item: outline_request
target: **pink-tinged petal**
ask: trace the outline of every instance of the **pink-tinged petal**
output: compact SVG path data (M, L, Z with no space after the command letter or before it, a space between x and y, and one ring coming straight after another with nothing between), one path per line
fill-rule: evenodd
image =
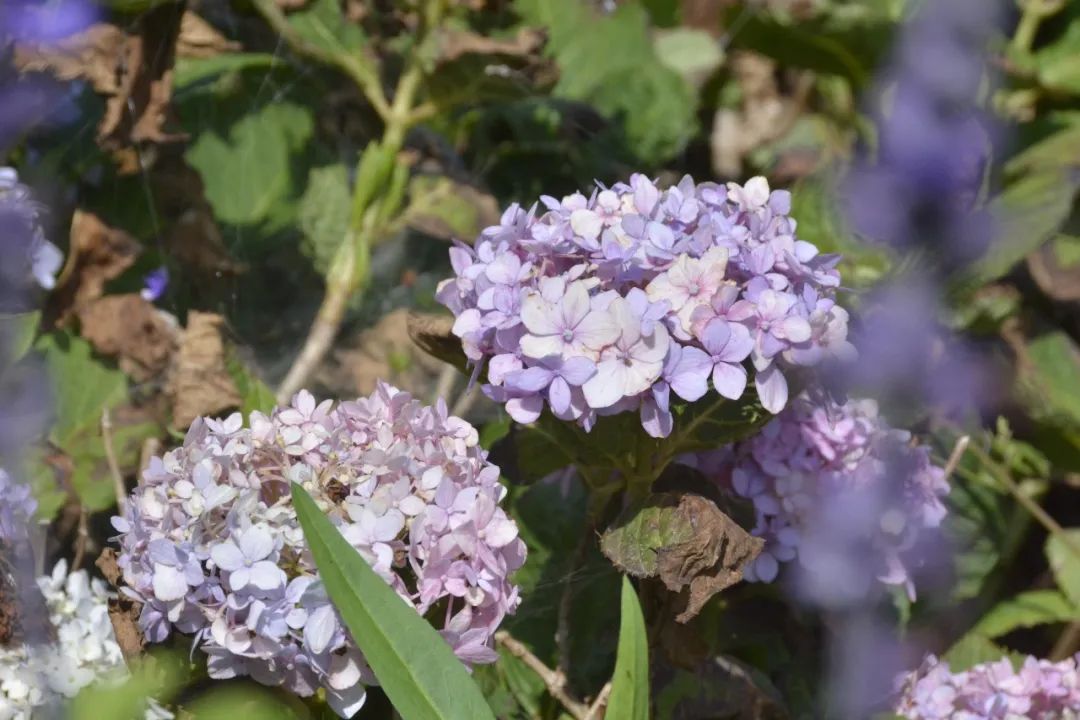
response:
M794 343L799 343L804 342L810 339L812 335L812 329L809 323L805 318L798 316L788 316L781 324L781 328L784 336L790 341Z
M754 342L749 330L742 324L732 323L729 328L731 334L723 350L718 358L726 362L740 362L748 357L752 351L754 346Z
M522 398L512 398L508 400L505 406L507 413L517 422L524 424L535 422L539 417L543 408L543 400L541 396L537 395L532 395Z
M733 400L739 399L744 392L747 382L747 372L741 365L720 362L715 365L712 375L714 387L721 396Z
M599 350L619 340L620 330L609 311L592 311L575 327L575 340L585 347L594 350Z
M661 409L652 398L647 398L641 405L641 419L643 427L650 436L656 438L663 438L669 436L673 428L673 417L669 411Z
M788 387L787 382L782 373L776 366L772 365L768 368L757 373L755 380L755 385L764 408L774 414L779 413L786 405L788 397Z
M260 527L251 527L243 533L239 539L239 548L248 561L262 560L272 553L274 548L274 540L268 531Z
M725 348L731 336L732 332L730 324L726 321L718 318L711 321L703 328L700 339L706 351L715 356L720 354Z
M261 561L253 564L249 572L248 583L255 585L259 589L266 591L274 590L282 587L287 583L287 578L284 573L275 563L268 561Z
M304 642L313 653L320 654L326 649L333 637L337 625L332 606L328 604L320 606L309 614L303 633Z
M557 356L562 354L564 347L563 339L557 335L526 335L521 338L520 347L523 354L528 357L536 359L540 359L554 355Z
M570 387L565 379L561 377L556 377L552 382L548 390L548 400L553 413L560 415L564 414L568 411L571 401L571 392Z
M603 228L603 219L596 213L587 209L577 209L572 212L570 218L570 225L575 234L587 239L592 240L598 237Z
M612 360L599 363L597 374L581 386L587 403L591 408L598 409L610 407L623 398L625 394L624 390L626 383L626 366L621 362Z
M750 319L755 318L757 314L757 310L755 304L749 300L739 300L732 305L726 314L727 319L734 321L744 321Z
M637 360L625 367L625 377L623 391L627 397L634 396L649 390L655 381L659 379L662 368L662 361L648 362Z
M520 358L508 353L493 356L488 365L488 380L495 385L501 385L508 374L521 370L523 366Z
M646 286L646 293L650 302L658 302L664 300L672 301L673 298L680 297L680 305L686 301L687 295L684 290L675 287L672 283L669 274L665 272L658 275Z
M574 281L567 286L565 295L559 302L557 307L562 319L560 329L576 328L588 314L591 308L589 295L585 283L581 281Z
M522 301L521 312L522 321L526 329L531 333L538 335L551 335L562 331L557 322L558 315L556 309L537 294L531 294Z
M488 544L494 548L500 548L510 543L517 538L518 530L515 523L504 517L500 519L495 519L490 522L485 529L485 538Z
M596 373L596 364L589 359L582 357L572 357L565 361L559 370L558 374L570 385L579 386L589 379Z
M226 542L212 547L210 554L212 559L218 568L227 571L234 571L244 566L245 562L243 554L236 545L230 542Z
M158 599L167 602L179 600L187 594L188 585L182 571L174 567L155 563L152 583L154 594Z
M673 391L680 397L690 402L696 401L705 395L708 389L708 378L713 366L711 358L700 349L692 347L683 347L681 357L671 377L668 381Z

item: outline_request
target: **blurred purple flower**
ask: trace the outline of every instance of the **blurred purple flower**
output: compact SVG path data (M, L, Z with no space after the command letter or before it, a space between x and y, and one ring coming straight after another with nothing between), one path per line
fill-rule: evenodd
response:
M143 298L149 302L154 302L161 298L168 286L170 278L168 267L162 266L147 274L144 278L144 287L140 293Z
M39 0L6 0L0 8L0 38L5 36L23 43L44 44L55 42L85 29L102 18L102 7L86 0L53 0L46 2Z

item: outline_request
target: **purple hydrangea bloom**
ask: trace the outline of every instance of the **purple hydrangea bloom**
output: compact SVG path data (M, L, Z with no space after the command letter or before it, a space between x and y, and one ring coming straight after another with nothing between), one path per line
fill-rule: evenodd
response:
M37 504L29 486L16 482L4 469L0 467L0 541L23 541L27 536L27 526L37 509Z
M471 363L487 366L486 395L504 404L516 421L531 422L548 406L556 416L590 428L598 415L640 410L646 431L661 438L673 431L670 390L686 401L698 400L708 389L708 377L723 398L740 399L750 378L745 360L752 359L757 391L768 411L779 413L787 403L787 370L814 365L832 356L851 357L846 314L832 299L839 282L835 258L821 255L813 245L797 239L787 191L771 191L765 178L754 178L745 185L696 184L689 176L662 192L644 175L634 174L627 182L600 189L589 198L579 192L559 200L543 196L544 213L511 205L498 224L483 231L473 247L455 246L450 253L455 276L440 284L436 297L456 315L454 329ZM556 382L556 368L580 359L590 361L596 372L584 378L584 363Z
M930 654L918 669L897 678L897 699L893 711L910 720L1011 720L1016 717L1034 720L1074 720L1080 716L1080 655L1058 662L1026 657L1018 669L1007 659L979 664L965 671L952 673L948 664Z
M820 391L807 391L796 398L758 434L721 452L689 459L730 493L751 501L757 517L753 534L766 539L765 548L746 574L747 579L768 582L776 579L780 564L797 558L806 570L803 590L809 599L829 604L864 597L871 580L904 588L914 598L911 564L919 559L912 552L921 533L940 525L946 513L942 498L949 492L943 470L931 463L928 447L911 445L909 433L889 427L871 400L852 400L840 405ZM851 598L836 598L837 593L847 593Z
M29 188L19 182L17 172L11 167L0 167L0 224L5 230L4 242L0 247L0 312L22 312L32 309L35 285L48 291L54 287L56 275L63 263L63 253L46 239L40 221L42 208L34 199Z
M125 593L144 603L139 625L150 642L161 642L174 632L187 633L208 656L208 673L217 680L245 675L307 697L323 688L332 707L342 716L352 716L365 700L364 687L376 681L326 596L290 501L290 482L301 484L375 571L423 616L439 605L443 636L465 663L494 661L493 635L505 616L519 605L518 591L508 577L524 563L525 547L514 523L498 505L506 494L471 425L449 414L443 402L429 408L387 384L380 384L371 396L333 406L301 391L292 404L265 415L253 412L246 428L239 413L223 420L197 419L180 447L151 462L123 515L112 520L119 534ZM580 382L581 369L552 363L549 381Z

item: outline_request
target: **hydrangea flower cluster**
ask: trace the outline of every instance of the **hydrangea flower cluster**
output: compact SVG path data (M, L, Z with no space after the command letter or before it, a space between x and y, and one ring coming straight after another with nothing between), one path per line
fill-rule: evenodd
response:
M741 185L695 184L689 176L663 192L644 175L634 174L628 182L561 199L543 196L544 213L511 205L498 224L483 231L473 247L459 245L450 250L455 277L441 282L436 297L457 316L453 330L478 373L486 362L488 380L482 389L520 423L533 422L546 406L560 419L576 421L588 431L598 416L639 409L645 430L657 438L672 432L671 392L690 403L707 394L710 383L724 398L740 399L748 383L747 360L753 365L756 389L766 409L779 413L788 400L787 369L817 364L828 355L850 357L854 351L846 339L848 315L832 297L839 283L835 257L819 254L817 247L796 237L788 191L772 191L762 176Z
M921 667L897 679L898 700L894 712L910 720L1073 720L1080 718L1080 655L1056 663L1028 656L1018 670L1006 659L977 665L964 672L952 673L948 664L931 655L926 658Z
M290 482L301 484L378 574L423 616L434 610L444 638L465 663L493 662L493 633L519 603L518 590L507 578L524 563L525 548L514 523L498 505L505 493L472 425L449 414L443 401L430 408L383 382L371 396L333 406L330 400L319 404L306 390L268 416L254 412L246 429L238 413L223 420L197 419L181 447L150 463L123 516L114 518L122 549L120 561L127 593L144 604L139 622L149 642L161 642L173 631L190 634L207 655L209 676L219 679L247 675L266 685L281 686L302 697L323 688L334 711L348 717L359 709L374 678L330 602L319 577L291 503Z
M28 485L16 482L4 469L0 467L0 541L20 541L26 538L27 526L37 509L37 503Z
M20 312L28 309L29 293L34 283L47 290L55 286L55 276L63 263L63 253L46 239L40 220L42 208L34 199L29 188L19 182L17 172L11 167L0 167L0 226L5 227L5 242L0 248L0 311Z
M765 548L745 575L750 580L769 582L777 577L779 564L798 558L808 566L826 553L806 553L806 542L820 538L819 527L825 525L837 532L847 532L837 524L857 528L845 541L869 549L873 556L870 570L883 583L903 586L913 599L914 590L905 554L914 547L921 531L939 526L947 511L941 499L949 492L943 469L932 463L926 446L912 446L909 432L890 428L872 400L850 400L841 405L819 391L802 393L756 435L722 451L695 457L694 462L707 474L717 479L726 490L753 503L757 521L752 533L766 539ZM846 498L861 498L856 517L823 519L822 510ZM822 577L830 578L827 568L820 568ZM844 562L850 572L854 563Z
M9 720L25 720L37 716L58 717L63 703L94 682L120 682L127 676L127 671L108 616L108 593L104 584L98 579L91 580L85 570L68 573L66 562L61 560L54 568L51 575L38 578L37 583L49 613L49 620L56 632L56 640L52 644L33 647L22 645L0 649L0 717ZM145 713L146 720L169 720L174 716L152 700Z

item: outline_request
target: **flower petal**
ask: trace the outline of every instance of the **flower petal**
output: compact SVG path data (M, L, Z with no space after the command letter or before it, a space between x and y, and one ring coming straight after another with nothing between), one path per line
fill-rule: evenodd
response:
M721 396L733 400L739 399L744 392L747 382L747 371L740 365L723 362L718 362L713 369L712 378L715 389Z

